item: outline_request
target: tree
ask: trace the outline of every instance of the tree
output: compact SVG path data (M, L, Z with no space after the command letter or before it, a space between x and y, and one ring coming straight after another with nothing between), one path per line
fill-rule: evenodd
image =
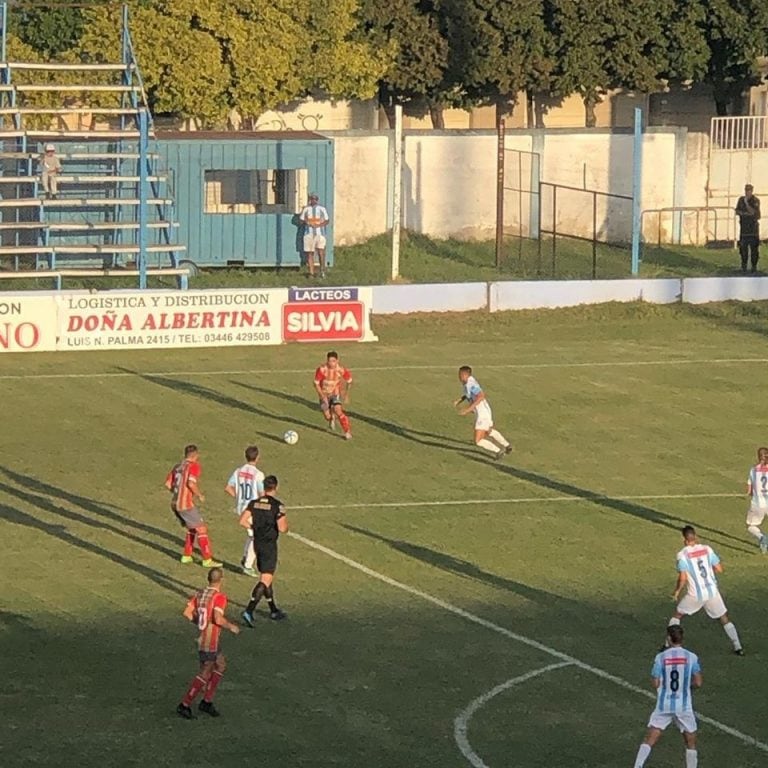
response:
M10 2L8 11L9 31L21 41L45 58L55 58L62 53L75 47L83 31L84 25L84 9L79 7L52 7L50 3L35 5L21 5L17 2Z
M364 0L362 11L364 32L377 48L394 47L395 53L379 84L379 100L386 113L391 127L394 120L394 107L397 103L406 107L425 108L429 111L434 128L442 128L442 109L449 97L444 93L445 75L448 59L448 42L441 32L437 11L434 0L391 0L386 5L377 0Z
M701 23L710 53L704 81L712 86L717 115L727 115L730 107L732 113L740 113L743 94L751 86L761 82L757 67L757 59L768 54L768 3L764 0L700 0L705 8L705 18Z
M549 78L550 60L547 54L542 2L537 0L440 0L440 7L443 11L450 50L447 80L456 84L455 94L466 106L487 103L496 105L498 120L516 104L519 92L540 86Z

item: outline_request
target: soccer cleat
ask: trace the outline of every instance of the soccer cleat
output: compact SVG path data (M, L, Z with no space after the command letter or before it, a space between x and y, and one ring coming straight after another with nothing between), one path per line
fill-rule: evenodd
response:
M768 536L762 535L759 543L760 551L764 554L768 553Z
M201 700L198 706L199 711L207 714L212 717L219 717L221 713L217 709L213 703L214 702L208 702L204 700Z
M251 577L256 577L259 575L258 572L251 568L243 567L242 570L243 575L245 575Z
M206 568L211 568L222 567L223 563L215 560L213 558L209 558L202 561L202 566Z
M270 619L277 621L282 620L287 618L287 614L278 608L270 613Z
M248 627L253 628L255 627L254 616L247 611L243 611L241 615L242 620Z
M743 648L738 648L740 649L734 649L733 653L738 656L743 657L745 656L745 652Z
M513 450L512 446L511 445L507 445L504 449L505 454L508 454L512 452Z
M192 720L196 719L196 717L189 706L188 706L181 703L177 706L176 711L177 715L183 719Z
M182 555L180 559L181 564L187 564L195 562L193 556L186 555Z
M347 432L343 435L346 440L350 440L352 439L352 435L351 432Z

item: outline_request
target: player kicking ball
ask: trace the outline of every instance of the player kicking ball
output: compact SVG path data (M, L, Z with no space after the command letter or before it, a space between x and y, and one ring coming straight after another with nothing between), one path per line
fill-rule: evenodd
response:
M501 433L495 429L490 405L482 389L472 373L472 367L464 365L459 368L458 376L463 388L463 395L453 403L455 408L464 402L469 404L458 413L463 416L474 412L475 416L474 435L475 445L493 454L498 460L512 450L511 445Z

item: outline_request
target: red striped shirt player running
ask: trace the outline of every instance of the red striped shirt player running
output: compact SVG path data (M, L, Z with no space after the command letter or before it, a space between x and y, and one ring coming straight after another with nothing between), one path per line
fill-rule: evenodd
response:
M344 411L343 405L349 401L349 392L353 381L351 371L340 364L337 352L329 351L326 357L326 363L316 369L314 381L314 386L319 397L320 406L328 425L331 429L335 429L335 421L337 418L347 440L352 438L349 418Z
M215 561L212 555L207 527L196 503L205 501L199 486L199 479L201 472L198 446L189 443L184 450L184 459L173 467L166 477L165 485L172 495L171 508L181 525L187 529L183 554L180 560L184 564L193 562L193 550L196 538L203 559L201 564L205 567L220 567L222 563Z
M237 635L240 631L239 627L226 620L225 613L228 600L222 590L223 572L221 568L211 568L208 574L208 586L198 592L189 599L183 613L186 618L196 624L199 630L198 649L200 668L176 710L178 715L185 719L196 719L190 707L199 694L204 691L203 698L198 707L200 711L217 718L220 714L213 703L213 697L226 669L226 658L219 650L220 633L223 628Z

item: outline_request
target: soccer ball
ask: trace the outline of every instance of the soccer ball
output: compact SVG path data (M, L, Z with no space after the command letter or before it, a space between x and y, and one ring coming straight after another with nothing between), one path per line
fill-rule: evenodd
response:
M297 432L293 430L289 430L284 433L283 438L284 442L290 445L294 445L299 441L299 436Z

